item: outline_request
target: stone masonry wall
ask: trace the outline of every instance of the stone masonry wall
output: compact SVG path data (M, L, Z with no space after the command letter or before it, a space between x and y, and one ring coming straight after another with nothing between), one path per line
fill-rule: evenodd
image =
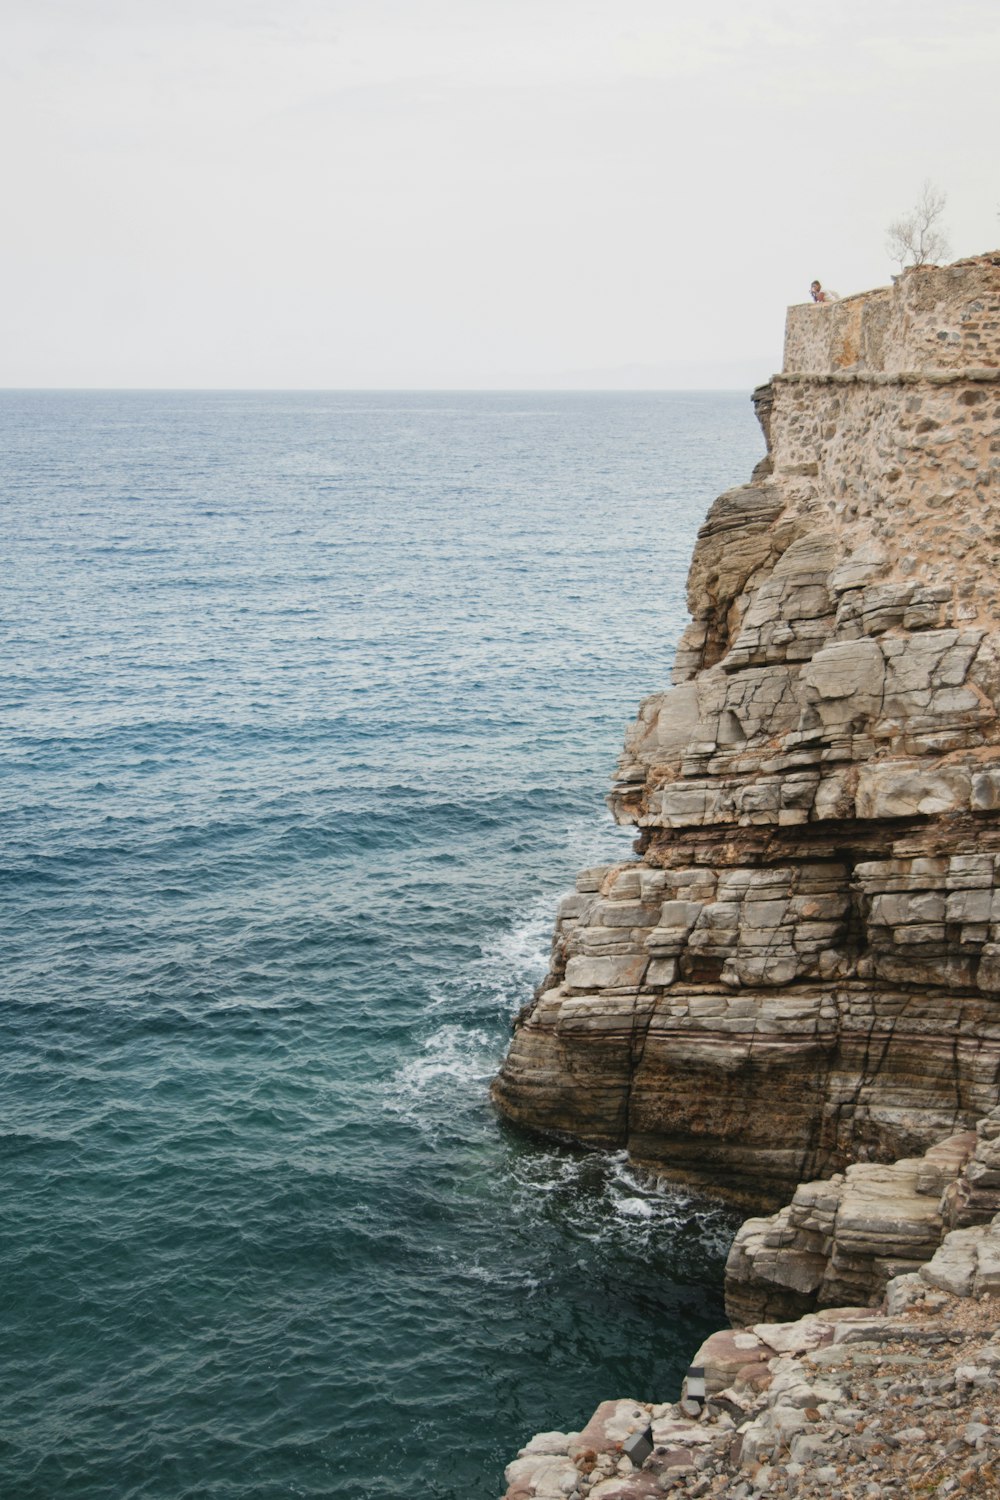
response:
M959 262L951 266L915 268L898 280L895 286L862 293L822 307L822 317L817 317L814 303L792 306L788 311L782 373L789 375L829 376L831 372L849 371L856 376L915 372L995 370L997 319L1000 312L992 257L988 255Z

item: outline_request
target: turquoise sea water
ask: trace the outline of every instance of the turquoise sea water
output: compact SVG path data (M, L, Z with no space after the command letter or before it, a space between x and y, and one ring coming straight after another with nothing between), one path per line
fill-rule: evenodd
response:
M543 972L553 907L578 868L628 852L602 804L624 727L642 695L667 685L693 535L715 493L746 478L763 447L745 395L78 394L0 392L5 570L0 665L2 1004L0 1015L0 1494L7 1500L270 1500L283 1495L485 1500L502 1492L502 1466L534 1430L577 1425L608 1395L669 1399L694 1346L720 1320L719 1271L732 1224L719 1209L638 1181L622 1160L523 1138L495 1119L486 1095L514 1014Z

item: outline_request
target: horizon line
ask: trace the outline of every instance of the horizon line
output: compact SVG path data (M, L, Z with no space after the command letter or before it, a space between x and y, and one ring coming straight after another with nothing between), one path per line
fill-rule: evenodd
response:
M2 385L0 394L340 394L520 394L575 395L596 394L614 395L639 394L738 394L749 388L742 386L701 386L697 385L657 386L354 386L143 386ZM767 375L759 384L771 378Z

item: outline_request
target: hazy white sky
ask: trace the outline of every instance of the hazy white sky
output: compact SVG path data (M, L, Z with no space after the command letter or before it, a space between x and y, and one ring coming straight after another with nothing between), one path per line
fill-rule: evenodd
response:
M1000 8L995 0L787 0L368 0L0 0L0 135L5 145L0 385L306 387L627 384L751 384L778 366L784 309L817 276L844 294L889 280L885 224L913 203L926 176L948 193L946 224L956 257L1000 244Z

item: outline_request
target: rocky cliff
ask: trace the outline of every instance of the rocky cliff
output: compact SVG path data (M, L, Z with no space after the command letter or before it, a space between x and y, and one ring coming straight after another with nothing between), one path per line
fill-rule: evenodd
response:
M1000 253L906 273L895 286L830 304L789 309L783 372L754 396L769 451L749 484L716 500L698 537L689 577L690 622L677 652L672 688L645 701L630 732L611 800L617 819L637 825L636 861L585 872L559 911L550 974L521 1016L493 1094L501 1111L525 1125L628 1151L664 1174L774 1204L805 1181L843 1172L851 1163L916 1158L939 1139L969 1129L997 1103L1000 1058Z

